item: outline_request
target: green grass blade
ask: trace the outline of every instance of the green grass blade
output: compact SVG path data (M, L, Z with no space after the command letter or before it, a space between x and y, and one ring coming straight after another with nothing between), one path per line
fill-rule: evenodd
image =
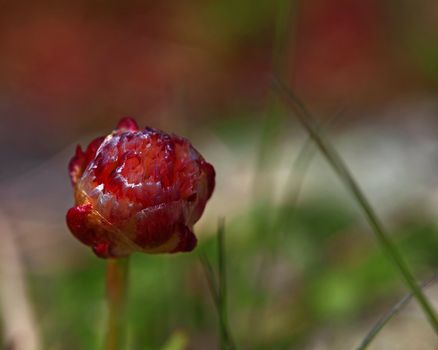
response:
M235 348L234 342L232 338L229 326L228 316L227 309L227 264L226 260L225 237L225 222L223 218L219 222L217 234L218 260L218 274L219 306L219 313L221 337L221 349L225 349L234 350Z
M318 125L311 114L303 104L281 80L274 79L274 87L292 110L300 122L317 145L321 152L356 200L366 217L382 248L391 259L396 266L401 276L421 307L438 336L438 322L436 314L430 303L417 283L413 275L398 249L391 241L383 225L361 189L354 179L344 162L336 150L324 136Z
M217 311L219 319L220 347L223 350L235 350L236 348L230 329L229 324L227 310L227 270L225 242L225 224L223 218L219 222L217 233L217 247L218 273L216 275L208 258L204 253L199 256L209 288L211 294Z
M363 350L367 349L370 344L373 340L383 328L392 318L392 317L407 305L413 297L414 295L411 293L406 295L395 305L384 315L378 321L367 334L360 344L355 350ZM428 287L438 280L438 273L428 280L422 283L421 288L424 289Z
M209 260L207 256L203 253L199 256L199 257L201 265L203 268L204 273L209 289L211 295L216 308L219 309L219 292L215 275L213 269Z

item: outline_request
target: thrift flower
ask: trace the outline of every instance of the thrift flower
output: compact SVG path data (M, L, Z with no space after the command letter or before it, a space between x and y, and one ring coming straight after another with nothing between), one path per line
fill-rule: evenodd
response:
M133 252L156 253L167 253L184 252L193 250L197 241L193 231L193 225L199 220L212 193L215 185L215 172L213 166L204 160L187 139L152 128L140 130L136 122L130 118L124 118L119 123L116 129L106 137L99 137L92 141L84 152L79 145L69 165L69 171L75 197L75 205L67 213L67 224L73 235L83 243L91 247L96 255L103 258L114 258L126 256Z

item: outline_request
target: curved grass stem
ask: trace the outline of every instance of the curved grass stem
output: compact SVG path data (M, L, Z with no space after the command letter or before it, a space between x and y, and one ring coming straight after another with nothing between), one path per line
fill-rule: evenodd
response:
M413 297L413 294L410 293L406 295L395 305L375 323L371 330L367 334L360 344L355 350L366 350L373 340L383 328L392 318L392 317L407 305ZM431 278L421 284L421 288L424 289L428 287L438 280L438 273Z
M379 218L363 192L357 183L344 162L336 150L324 136L318 125L311 114L304 105L282 81L274 79L274 87L283 98L307 132L316 144L323 155L355 199L362 210L374 233L383 250L393 262L397 268L404 281L421 307L429 322L438 336L438 320L435 312L431 304L419 286L403 257L397 248L391 240Z

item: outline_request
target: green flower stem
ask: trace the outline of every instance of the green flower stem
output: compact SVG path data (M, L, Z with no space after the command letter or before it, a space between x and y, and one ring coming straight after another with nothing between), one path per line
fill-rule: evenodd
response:
M129 258L125 258L121 259L109 259L107 262L107 281L106 281L108 308L108 317L105 344L105 350L121 350L125 348L126 338L126 302L128 281L129 265Z
M344 162L336 150L325 137L311 114L304 105L282 81L274 78L274 86L285 100L300 122L314 141L321 152L347 188L351 193L363 211L376 237L382 248L394 263L403 279L425 314L437 335L438 335L438 320L435 312L431 304L419 286L402 255L391 240L379 218L360 187L357 183Z

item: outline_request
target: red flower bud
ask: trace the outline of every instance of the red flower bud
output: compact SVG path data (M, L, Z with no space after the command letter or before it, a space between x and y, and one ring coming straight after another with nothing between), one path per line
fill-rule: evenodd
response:
M74 236L87 245L100 257L111 258L126 256L133 252L158 253L169 253L191 251L196 245L196 238L192 231L192 227L200 218L215 186L215 170L193 147L189 141L179 136L167 134L151 127L140 131L134 119L124 118L119 123L116 130L106 137L98 137L90 143L85 152L78 145L76 152L69 165L70 178L74 188L76 205L67 212L67 224Z

